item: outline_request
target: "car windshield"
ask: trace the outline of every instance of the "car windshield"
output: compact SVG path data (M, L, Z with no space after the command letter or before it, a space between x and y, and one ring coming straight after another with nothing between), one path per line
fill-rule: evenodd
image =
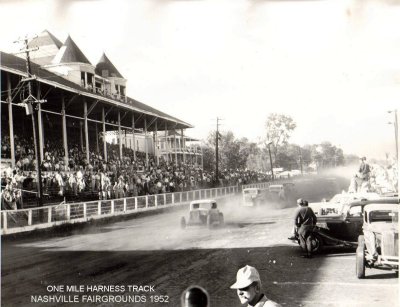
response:
M209 202L211 203L196 203L192 204L192 209L212 209L210 208L215 209L217 208L217 203L213 202L214 203Z
M378 211L371 211L369 214L369 219L371 223L376 222L390 222L397 223L398 221L398 212L396 212L389 210L382 210Z
M258 194L258 190L247 190L243 191L244 193L245 194L249 194L254 195Z

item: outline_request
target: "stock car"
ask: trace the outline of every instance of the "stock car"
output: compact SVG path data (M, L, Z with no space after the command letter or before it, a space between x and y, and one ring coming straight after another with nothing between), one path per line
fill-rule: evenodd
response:
M183 230L188 226L206 226L210 228L213 226L222 226L224 223L224 218L223 213L218 210L216 200L212 199L207 199L203 200L195 200L190 202L189 207L189 214L188 219L181 217L180 225Z
M242 190L243 201L241 203L242 206L247 207L254 207L260 205L261 202L263 197L262 194L261 189L257 188L246 188Z
M356 253L356 274L358 278L365 278L365 267L371 268L388 269L395 270L398 275L399 263L399 245L398 247L399 231L398 217L399 211L399 203L384 203L382 204L369 204L364 207L363 218L363 234L358 237L358 245Z
M320 202L313 203L309 203L309 207L313 209L314 213L318 216L331 215L336 215L341 213L344 205L348 204L357 200L361 200L363 199L368 200L372 200L381 198L380 194L370 192L360 193L349 193L344 192L334 195L328 202L324 199Z
M383 198L375 200L361 200L352 202L344 205L340 213L321 216L317 216L317 224L312 231L311 240L312 252L315 253L319 252L324 246L333 246L356 247L359 236L363 234L363 217L364 207L372 204L377 208L381 207L383 209L389 204L394 204L398 205L399 199L395 197L391 197L389 198Z
M363 228L363 214L365 206L371 204L381 205L390 204L398 204L399 200L395 197L390 197L386 198L382 198L373 200L364 200L366 199L351 202L343 205L341 212L337 214L326 215L322 216L317 216L317 225L328 230L330 234L339 239L357 242L358 236L362 234Z
M287 183L269 185L268 190L268 200L270 200L280 202L289 202L294 199L293 198L295 193L295 184L292 182L285 182Z

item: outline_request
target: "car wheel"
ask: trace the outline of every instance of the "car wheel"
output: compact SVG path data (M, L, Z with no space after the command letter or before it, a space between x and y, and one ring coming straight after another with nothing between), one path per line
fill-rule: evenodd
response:
M315 254L320 252L322 250L323 246L323 241L321 237L317 234L311 234L307 239L308 246L312 247L311 248L311 253Z
M365 278L365 265L366 267L365 258L365 243L364 236L359 236L358 239L358 246L356 252L356 274L359 279Z
M185 229L186 227L186 222L185 217L182 217L180 223L181 229Z

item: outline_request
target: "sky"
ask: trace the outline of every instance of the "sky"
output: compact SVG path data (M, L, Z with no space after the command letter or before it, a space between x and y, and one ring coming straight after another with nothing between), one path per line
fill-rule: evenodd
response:
M265 123L270 112L290 115L298 125L289 141L301 145L328 141L348 153L384 160L386 152L393 156L395 152L394 125L387 123L394 120L394 113L388 114L388 110L400 109L400 0L156 0L0 0L0 50L7 52L15 51L17 46L12 42L21 36L37 34L47 29L63 42L70 35L94 66L104 52L127 80L127 95L192 124L195 128L187 130L186 134L203 140L216 126L216 117L221 118L221 131L232 131L236 137L257 141L265 135Z

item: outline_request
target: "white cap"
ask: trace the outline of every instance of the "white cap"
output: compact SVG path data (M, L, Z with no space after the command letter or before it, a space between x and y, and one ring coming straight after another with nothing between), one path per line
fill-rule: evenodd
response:
M254 282L261 282L261 280L258 272L254 267L247 265L246 266L238 270L236 278L236 282L229 288L234 289L240 289L245 288L249 286Z

